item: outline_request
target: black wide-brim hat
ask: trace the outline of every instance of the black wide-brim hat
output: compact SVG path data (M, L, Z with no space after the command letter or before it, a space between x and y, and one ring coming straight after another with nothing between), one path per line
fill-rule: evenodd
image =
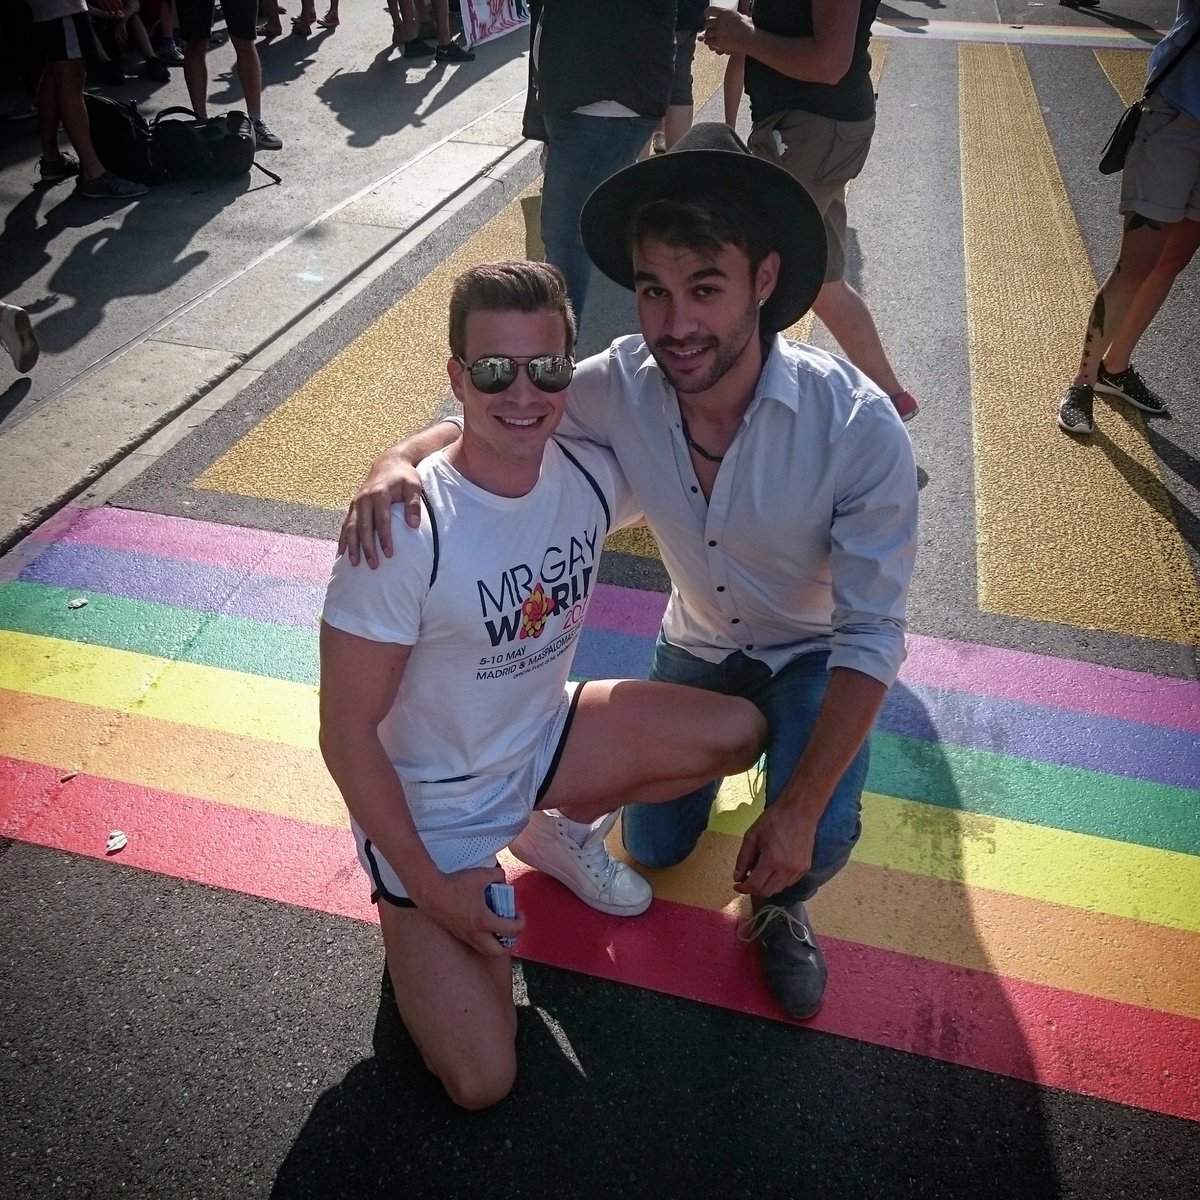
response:
M634 270L627 232L634 212L645 204L662 199L689 201L715 190L738 192L753 203L767 232L767 244L781 256L779 278L773 294L763 304L759 327L768 333L784 329L808 311L824 281L827 259L826 237L822 215L806 189L783 168L753 155L733 130L723 123L700 123L693 126L671 149L625 168L597 186L583 206L580 225L583 243L595 266L611 279L631 291L634 286Z

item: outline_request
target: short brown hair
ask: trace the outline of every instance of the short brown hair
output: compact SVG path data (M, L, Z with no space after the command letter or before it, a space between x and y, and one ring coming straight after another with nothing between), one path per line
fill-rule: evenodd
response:
M449 342L451 353L460 359L464 354L467 316L477 311L536 313L542 311L555 311L562 317L566 336L566 354L573 354L577 332L577 322L561 272L551 264L524 260L502 260L477 265L459 275L452 288L449 309Z
M752 279L771 248L767 241L766 226L756 209L753 199L730 191L714 190L687 200L668 198L649 202L634 210L626 230L627 245L631 251L644 240L652 239L671 247L711 256L719 253L727 245L733 245L748 256Z

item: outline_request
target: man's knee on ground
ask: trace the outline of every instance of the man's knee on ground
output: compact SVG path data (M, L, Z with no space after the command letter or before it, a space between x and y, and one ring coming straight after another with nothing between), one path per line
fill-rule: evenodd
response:
M486 1062L457 1062L449 1064L437 1073L450 1099L461 1108L473 1111L491 1107L507 1097L516 1082L516 1066L515 1049L506 1054L491 1055Z

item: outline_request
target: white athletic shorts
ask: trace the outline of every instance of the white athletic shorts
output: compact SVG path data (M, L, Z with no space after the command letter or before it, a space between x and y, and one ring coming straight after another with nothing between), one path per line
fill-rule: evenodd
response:
M427 851L443 873L497 865L497 852L511 842L526 825L535 806L548 789L556 772L583 685L569 682L559 706L546 725L537 751L525 766L506 776L490 777L468 776L436 781L407 783L404 789L411 814ZM397 874L352 818L351 823L361 864L373 884L372 901L383 899L406 908L414 906Z

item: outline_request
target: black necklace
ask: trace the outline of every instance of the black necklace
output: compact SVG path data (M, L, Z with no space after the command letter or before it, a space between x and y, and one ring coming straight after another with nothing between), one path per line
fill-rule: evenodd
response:
M680 414L683 435L687 445L704 459L715 464L721 464L724 455L714 455L698 444L692 437L688 424L681 407Z

